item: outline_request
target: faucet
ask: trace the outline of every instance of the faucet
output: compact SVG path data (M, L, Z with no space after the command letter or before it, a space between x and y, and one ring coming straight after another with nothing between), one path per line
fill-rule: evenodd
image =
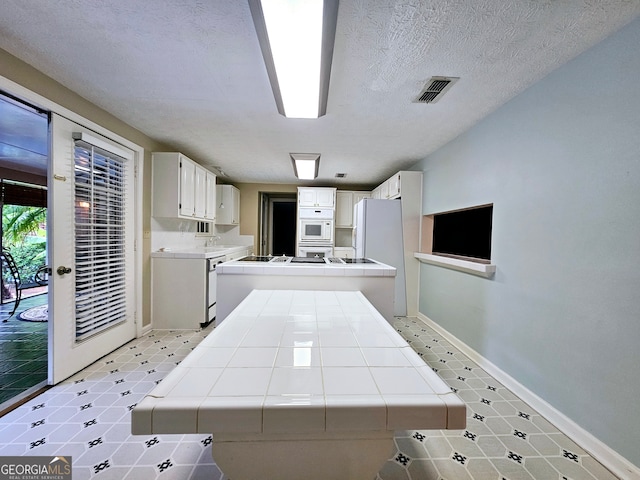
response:
M205 246L213 246L217 245L217 241L221 239L222 238L218 235L212 235L207 241Z

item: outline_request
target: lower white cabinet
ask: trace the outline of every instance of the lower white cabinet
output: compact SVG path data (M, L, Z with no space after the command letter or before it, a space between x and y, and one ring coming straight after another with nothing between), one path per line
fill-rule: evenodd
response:
M208 322L207 287L207 260L203 258L152 258L152 321L154 329L199 329L202 323Z

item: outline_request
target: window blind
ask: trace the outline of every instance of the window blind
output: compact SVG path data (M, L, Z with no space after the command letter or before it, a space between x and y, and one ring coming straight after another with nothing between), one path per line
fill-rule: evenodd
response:
M75 183L75 271L76 275L75 294L76 340L80 341L126 320L126 303L125 220L126 209L125 186L126 179L125 170L126 159L82 140L76 140L74 169Z

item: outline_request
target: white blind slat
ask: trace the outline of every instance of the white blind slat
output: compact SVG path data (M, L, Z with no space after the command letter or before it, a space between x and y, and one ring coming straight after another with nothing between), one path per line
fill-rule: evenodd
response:
M121 322L126 320L127 290L125 247L125 229L126 197L124 193L127 180L125 166L126 159L83 141L76 139L75 158L75 218L76 256L75 260L76 280L76 340L83 340Z

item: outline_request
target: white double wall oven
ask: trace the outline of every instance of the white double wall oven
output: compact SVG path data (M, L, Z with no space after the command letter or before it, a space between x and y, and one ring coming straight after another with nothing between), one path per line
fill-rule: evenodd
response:
M333 255L334 237L335 210L330 208L300 208L298 214L298 238L297 255L307 257L328 257Z

